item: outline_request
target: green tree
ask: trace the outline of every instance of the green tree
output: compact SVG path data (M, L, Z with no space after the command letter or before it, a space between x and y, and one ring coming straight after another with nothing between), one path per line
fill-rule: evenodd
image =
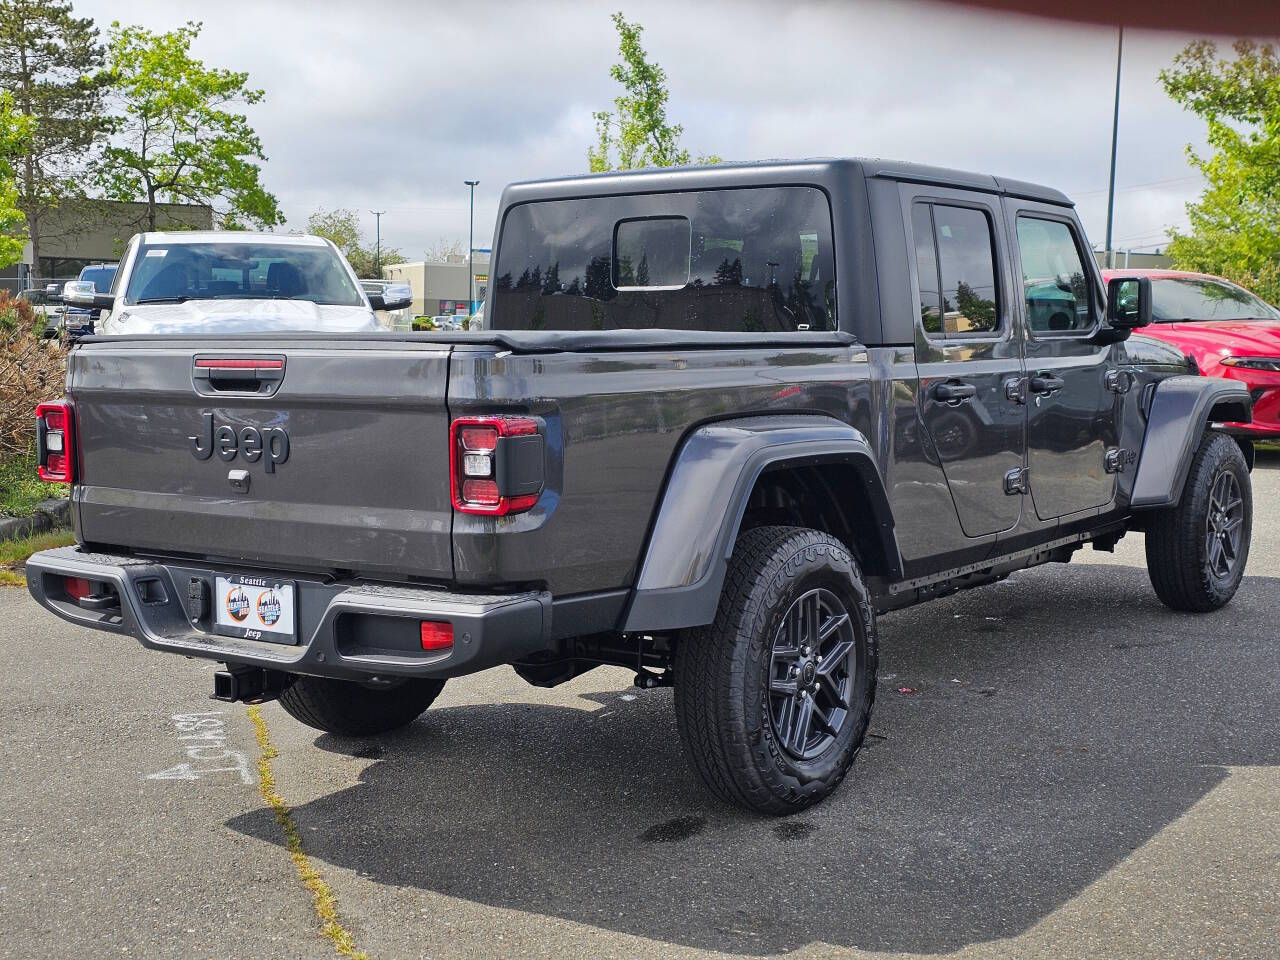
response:
M1274 302L1280 302L1280 61L1274 46L1241 39L1234 44L1234 59L1219 59L1214 43L1203 39L1189 44L1159 76L1170 98L1206 121L1210 156L1203 156L1187 146L1188 162L1203 174L1208 185L1199 200L1188 204L1189 232L1175 232L1167 250L1178 267L1226 275Z
M260 140L245 116L233 108L262 102L264 91L247 87L248 74L209 67L190 53L202 25L193 21L168 33L155 33L139 26L124 26L112 23L107 52L108 73L119 110L117 134L105 149L94 175L105 195L114 200L146 202L146 228L156 230L158 203L181 202L210 205L220 226L231 229L252 225L266 228L284 221L275 197L261 185L259 162L265 159Z
M19 206L19 196L14 167L29 148L35 125L31 118L17 112L11 95L0 91L0 268L9 266L21 260L27 238L25 218Z
M347 209L320 210L309 216L307 223L307 233L322 237L333 242L343 254L359 277L379 279L378 265L384 266L404 262L405 258L398 249L382 246L380 259L374 246L367 243L362 233L358 216L354 211Z
M667 104L669 97L664 69L649 60L640 42L643 28L637 23L628 23L620 11L611 17L618 34L622 62L611 67L610 74L625 90L614 101L615 110L593 113L597 132L597 144L587 149L590 172L679 165L690 163L689 151L680 147L683 125L667 123ZM720 163L719 156L698 156L699 163Z
M18 205L25 215L33 252L33 262L38 271L44 234L42 223L49 211L68 198L83 196L86 162L111 124L102 111L103 53L92 19L74 17L69 0L0 0L0 89L10 92L19 111L35 120L33 131L15 165Z

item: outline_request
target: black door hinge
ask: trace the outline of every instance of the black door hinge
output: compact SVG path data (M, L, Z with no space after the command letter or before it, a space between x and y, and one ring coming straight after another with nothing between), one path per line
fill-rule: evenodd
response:
M1007 472L1004 477L1004 490L1007 495L1017 495L1029 493L1029 468L1016 468Z
M1104 468L1106 473L1111 474L1122 473L1129 466L1136 462L1137 456L1135 451L1122 448L1109 448L1104 455Z
M1127 393L1131 387L1133 382L1133 377L1130 372L1121 370L1111 370L1106 373L1104 381L1106 388L1113 393L1122 394Z

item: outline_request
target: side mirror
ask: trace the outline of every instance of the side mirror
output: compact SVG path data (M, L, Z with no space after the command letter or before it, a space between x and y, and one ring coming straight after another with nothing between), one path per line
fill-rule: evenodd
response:
M394 311L404 309L410 306L412 302L412 290L410 286L405 284L389 284L379 293L371 293L367 294L372 310Z
M70 281L63 285L62 298L63 302L73 306L85 307L95 309L109 310L113 307L115 297L108 293L96 293L93 282L87 281Z
M1113 329L1128 331L1147 326L1152 322L1152 291L1151 280L1147 277L1117 277L1108 281L1107 292L1107 322Z

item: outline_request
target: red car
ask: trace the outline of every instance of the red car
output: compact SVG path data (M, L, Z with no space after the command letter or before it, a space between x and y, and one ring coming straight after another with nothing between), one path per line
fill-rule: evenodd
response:
M1238 380L1249 386L1253 400L1253 423L1227 425L1227 430L1245 440L1280 440L1280 311L1243 288L1224 279L1200 273L1162 270L1114 270L1103 270L1103 277L1144 275L1152 280L1153 322L1140 333L1172 345L1193 359L1202 375Z

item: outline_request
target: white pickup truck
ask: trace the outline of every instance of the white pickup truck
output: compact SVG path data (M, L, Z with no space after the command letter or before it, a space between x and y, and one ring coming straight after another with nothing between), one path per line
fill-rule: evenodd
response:
M406 286L389 286L380 294L366 293L345 258L331 242L314 236L259 233L186 231L139 233L130 242L108 293L95 292L92 284L73 281L63 287L64 302L100 311L91 332L102 335L141 334L188 334L325 330L356 333L383 329L374 311L393 311L409 305L412 291Z

